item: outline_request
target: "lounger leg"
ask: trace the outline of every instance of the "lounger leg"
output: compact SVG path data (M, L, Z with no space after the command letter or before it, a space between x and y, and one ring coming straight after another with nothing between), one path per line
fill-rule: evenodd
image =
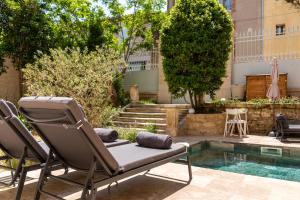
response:
M81 199L87 199L87 198L89 194L88 193L89 187L91 183L91 181L94 181L92 180L96 167L96 160L95 157L93 162L92 162L91 166L87 175L87 177L85 181L84 187L81 197ZM91 188L91 192L92 193L93 191L92 190L95 188ZM93 195L91 195L90 193L91 197Z
M192 180L192 174L191 163L191 159L189 154L188 153L187 158L188 170L189 176L188 185Z
M26 151L27 148L25 146L24 151L20 159L17 167L14 173L13 172L13 176L11 182L10 181L9 185L15 185L15 183L18 177L19 177L22 170L23 165L25 162L26 153L27 149Z
M20 178L18 185L17 191L15 199L18 200L22 199L21 198L22 193L26 177L27 173L27 170L24 168L23 167Z
M15 186L15 181L13 181L14 179L14 173L12 169L11 171L11 175L12 185ZM9 159L10 167L13 168L12 159Z
M41 191L43 187L46 177L46 176L49 172L49 171L48 167L49 169L50 160L52 159L53 155L52 156L52 152L51 149L48 156L44 167L41 171L38 183L37 184L34 197L35 200L39 200L41 195Z

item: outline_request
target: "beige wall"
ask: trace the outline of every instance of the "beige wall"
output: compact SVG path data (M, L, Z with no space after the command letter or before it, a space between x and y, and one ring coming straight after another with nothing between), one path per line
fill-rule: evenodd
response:
M223 98L230 99L231 97L231 82L232 66L232 59L231 59L227 62L226 77L222 79L224 80L222 81L224 81L221 87L217 92L216 90L216 98L221 99L219 98Z
M160 54L159 56L158 75L159 76L158 83L158 103L171 103L171 94L169 93L168 86L165 80L165 78L163 70L163 63L162 63L163 58Z
M264 10L265 14L264 21L264 29L267 35L264 41L264 56L283 55L287 55L295 52L300 54L300 10L295 8L289 4L288 4L283 0L264 0ZM280 24L285 24L286 30L286 34L282 35L276 36L276 25Z
M234 2L234 7L231 13L235 24L235 31L239 33L242 32L253 31L257 31L262 29L262 18L261 18L263 14L262 5L262 0L232 0L236 2Z
M20 96L20 75L18 71L13 68L12 64L10 59L5 59L4 65L8 66L7 72L2 74L0 77L0 98L2 98L11 101L15 103L19 100Z

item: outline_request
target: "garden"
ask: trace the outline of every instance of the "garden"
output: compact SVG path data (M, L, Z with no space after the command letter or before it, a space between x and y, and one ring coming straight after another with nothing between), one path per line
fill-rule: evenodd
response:
M41 195L71 199L96 199L99 195L105 199L185 199L239 199L248 195L250 199L257 199L262 195L268 200L277 195L270 192L272 188L280 190L286 185L293 195L299 193L299 143L285 144L278 136L291 127L300 128L298 124L284 124L289 119L298 119L300 115L300 98L281 96L278 85L278 62L273 62L270 88L264 98L243 99L225 98L218 99L215 94L222 89L229 72L228 66L234 49L234 23L230 12L217 0L177 0L173 8L168 8L164 0L3 0L0 3L0 75L7 74L11 67L18 72L21 99L12 103L0 98L0 149L0 167L12 172L3 178L12 180L10 186L18 182L18 187L0 189L0 197L7 199L21 199L21 194L29 198L40 199ZM167 85L166 93L176 100L180 99L187 104L162 104L151 98L139 98L138 84L131 86L129 91L125 90L124 80L133 62L132 56L158 48L158 58L151 55L150 60L156 60L158 81ZM67 187L55 183L59 180L77 187ZM281 179L289 182L266 180L262 177ZM147 63L143 61L140 68L147 69ZM26 180L27 172L35 178ZM232 185L236 186L236 192L229 191Z

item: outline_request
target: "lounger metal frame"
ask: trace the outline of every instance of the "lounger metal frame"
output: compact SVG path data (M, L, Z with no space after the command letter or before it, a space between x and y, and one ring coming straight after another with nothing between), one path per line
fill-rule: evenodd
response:
M48 178L56 179L69 184L78 186L83 188L81 199L89 199L93 200L96 198L97 188L105 185L110 184L131 176L142 172L151 170L151 169L173 161L175 161L183 157L186 157L187 167L188 167L189 179L187 182L188 185L192 179L191 162L190 157L187 151L178 154L143 166L123 173L116 172L112 172L106 164L104 160L98 154L94 147L89 139L85 136L81 127L88 122L78 121L73 124L63 124L64 127L68 129L75 129L79 130L79 134L86 143L92 150L94 159L90 166L89 170L83 172L88 172L83 184L60 176L51 175L51 171L52 161L54 156L65 166L72 168L73 167L68 165L48 140L38 128L37 124L47 123L51 123L59 121L68 117L70 114L67 110L65 113L65 117L54 119L40 120L26 115L26 113L21 108L21 111L40 135L47 144L49 146L50 150L47 160L44 167L41 172L39 180L37 186L34 199L36 200L40 199L41 193L58 199L64 199L50 192L43 189L45 182ZM102 175L105 175L106 177L100 180L95 180L94 175L101 171L96 170L96 163L100 163L103 168ZM75 170L82 171L82 170L75 169ZM57 125L61 127L61 124Z
M0 182L0 184L7 186L15 186L15 185L18 179L18 184L17 191L15 197L16 200L22 199L21 198L21 197L24 185L26 178L28 172L43 168L45 166L41 163L45 162L43 158L39 155L31 145L24 137L15 126L11 124L10 120L13 116L2 117L5 115L0 111L0 118L3 122L8 124L14 131L16 134L22 141L25 145L22 154L23 155L19 158L14 158L14 156L10 155L9 151L7 150L0 144L0 148L5 155L0 157L0 161L9 161L10 166L8 166L0 164L0 168L11 171L11 179L10 183ZM36 159L36 161L34 161L28 157L28 150L30 150L34 155ZM57 162L53 162L52 168L58 169L62 168L60 164ZM13 168L12 163L13 158L18 160L18 164L16 168ZM34 164L28 165L26 165L26 160L34 162Z
M21 196L26 178L26 176L29 171L33 171L39 169L40 169L43 167L41 163L31 165L27 166L25 164L27 156L27 147L25 147L21 158L17 160L19 161L19 162L15 170L11 164L11 160L14 159L14 158L5 153L7 155L5 156L0 157L0 161L10 161L10 167L4 165L0 165L0 168L11 171L11 180L9 183L1 182L0 183L6 186L15 186L15 182L16 183L18 178L19 178L17 190L15 197L16 200L22 199L21 198ZM1 146L1 150L2 150L5 152L5 151Z
M102 179L95 182L94 177L95 173L100 172L96 170L96 158L91 164L90 168L87 172L87 176L83 184L64 177L57 176L46 173L51 165L50 159L46 162L45 166L42 171L40 177L37 187L35 195L35 200L40 199L40 195L43 194L59 199L64 199L56 195L47 191L43 190L43 187L47 179L50 178L61 181L68 184L78 186L84 189L80 199L90 199L92 200L96 198L97 188L110 184L129 177L143 172L148 171L154 168L170 162L175 161L185 156L187 157L187 162L189 177L187 184L191 183L192 178L191 163L189 154L185 152L150 164L119 174L112 176L107 175L107 177ZM51 155L54 156L54 155L51 151ZM51 156L48 157L51 158Z

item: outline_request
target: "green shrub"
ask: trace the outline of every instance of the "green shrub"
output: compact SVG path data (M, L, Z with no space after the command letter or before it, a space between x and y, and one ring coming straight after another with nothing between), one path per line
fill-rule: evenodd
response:
M241 101L237 99L228 99L224 100L220 99L216 99L212 101L212 105L213 104L216 106L220 106L220 107L224 106L228 104L236 103L240 103Z
M126 93L123 87L122 82L124 75L120 73L120 74L117 75L113 81L113 87L116 93L116 100L115 104L118 106L124 106L130 103L130 99L128 95Z
M87 50L81 51L78 49L69 49L63 50L59 49L51 50L49 55L44 54L37 58L33 64L28 64L23 71L24 73L25 96L60 96L73 97L83 108L89 121L95 126L104 126L109 125L113 116L117 114L117 109L113 108L111 104L112 83L117 74L120 67L125 65L119 54L113 50L109 49L100 49L98 47L96 51L88 52Z
M155 124L150 124L145 127L146 131L153 133L156 133L157 132L157 128Z
M156 104L158 103L154 100L150 99L142 99L138 101L140 102L139 103L146 105L151 105Z
M222 85L226 72L226 64L231 51L232 41L232 33L233 27L230 15L226 9L216 0L177 0L175 6L171 11L169 16L164 25L161 36L161 52L164 57L163 66L165 77L169 87L169 91L176 97L183 97L187 93L189 94L192 107L199 113L204 104L204 95L207 94L213 96L215 91Z
M32 128L25 117L21 114L19 115L18 116L19 119L29 131L32 131Z
M122 139L127 140L131 142L136 142L136 137L138 132L139 131L133 128L127 128L115 127L111 127L114 129L119 133L119 138Z

